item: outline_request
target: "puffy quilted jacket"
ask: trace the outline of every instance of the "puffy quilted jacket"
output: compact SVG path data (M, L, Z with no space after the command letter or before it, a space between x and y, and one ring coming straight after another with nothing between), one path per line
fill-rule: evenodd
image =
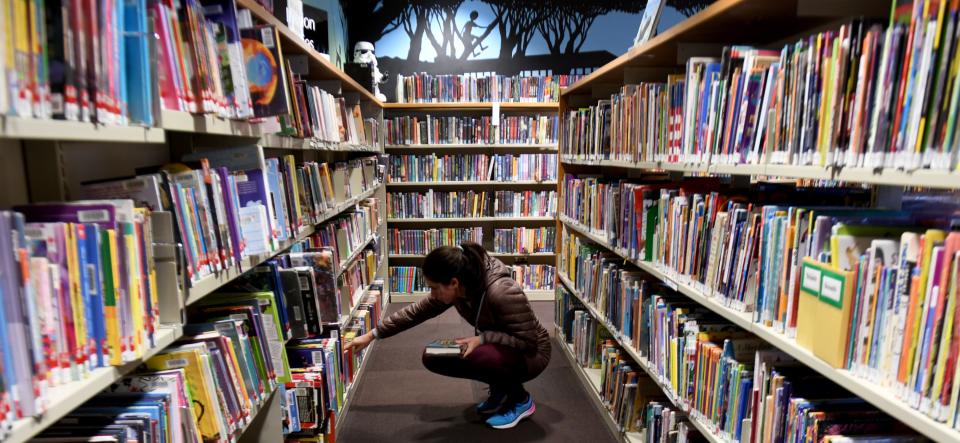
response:
M527 358L527 372L531 374L539 374L546 366L550 359L551 347L548 332L539 322L519 284L513 279L510 270L498 259L489 257L486 264L486 285L485 292L473 291L477 294L457 299L453 305L448 305L432 297L427 297L383 319L376 329L381 338L392 336L441 314L451 306L455 307L462 318L478 329L484 343L496 343L521 350Z

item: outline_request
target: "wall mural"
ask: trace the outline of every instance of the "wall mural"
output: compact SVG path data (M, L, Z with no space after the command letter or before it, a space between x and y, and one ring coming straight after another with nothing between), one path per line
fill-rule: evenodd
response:
M381 89L392 102L394 96L396 75L423 72L435 74L450 74L495 72L499 74L587 73L611 60L628 49L636 32L646 5L646 0L411 0L344 0L343 4L348 21L350 48L359 40L375 43L380 68L387 82ZM658 30L663 30L704 8L714 0L667 0Z

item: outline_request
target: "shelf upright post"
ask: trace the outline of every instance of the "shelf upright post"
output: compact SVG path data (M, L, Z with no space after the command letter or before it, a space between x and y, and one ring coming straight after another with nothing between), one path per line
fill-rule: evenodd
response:
M23 140L22 144L28 179L29 197L31 202L69 201L67 183L67 170L64 163L62 147L60 141L44 140Z

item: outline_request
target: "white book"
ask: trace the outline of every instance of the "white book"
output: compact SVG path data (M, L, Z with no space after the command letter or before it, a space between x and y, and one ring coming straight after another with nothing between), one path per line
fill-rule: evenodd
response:
M241 234L246 243L245 256L266 254L270 252L270 228L267 219L266 207L259 204L257 205L251 205L240 208L240 220Z

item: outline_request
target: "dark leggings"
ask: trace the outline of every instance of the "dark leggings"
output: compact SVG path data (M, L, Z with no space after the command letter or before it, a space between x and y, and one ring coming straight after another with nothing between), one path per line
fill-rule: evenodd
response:
M509 399L515 401L521 401L525 399L527 394L522 384L540 374L528 371L527 359L522 352L514 348L497 344L484 344L479 346L466 358L455 356L429 356L424 353L422 357L423 364L429 371L445 376L475 380L488 384L494 390L507 393Z

